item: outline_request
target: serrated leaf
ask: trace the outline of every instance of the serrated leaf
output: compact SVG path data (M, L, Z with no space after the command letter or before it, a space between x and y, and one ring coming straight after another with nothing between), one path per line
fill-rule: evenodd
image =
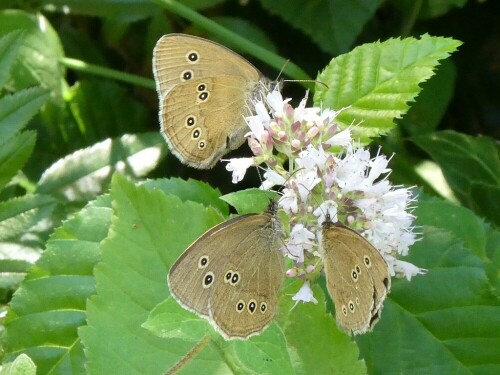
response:
M359 124L353 131L365 141L369 138L385 134L394 126L394 119L399 118L409 110L408 102L412 101L421 90L419 84L430 78L439 61L449 56L462 43L451 38L433 37L426 34L420 38L390 39L384 42L378 42L362 45L347 53L336 58L318 75L317 80L329 86L318 85L314 97L315 105L338 110L348 106L336 118L344 127L354 124Z
M16 238L20 235L28 233L29 229L39 223L43 219L48 217L54 208L56 203L55 199L51 197L42 195L27 195L25 196L11 199L0 203L0 241L11 240Z
M10 141L12 137L24 128L28 122L38 111L48 98L48 91L40 87L34 87L19 91L11 95L7 95L1 98L0 99L0 146Z
M4 347L7 361L20 353L27 353L36 364L39 374L60 373L85 374L85 358L82 346L77 334L77 328L85 322L86 315L85 306L87 298L94 293L93 269L100 256L99 243L107 234L111 219L110 200L105 198L99 198L58 228L48 242L46 249L36 264L30 271L13 297L5 322Z
M490 138L481 136L473 137L452 131L444 131L411 138L414 142L432 156L433 160L441 167L443 174L452 190L462 203L471 208L478 208L482 210L477 213L490 217L493 222L498 222L498 213L490 212L488 208L481 209L484 205L488 205L487 197L472 193L473 186L483 185L488 191L490 198L494 205L500 198L497 194L500 186L500 147Z
M477 256L477 251L463 246L471 240L462 241L468 234L463 234L461 239L454 236L458 229L448 223L452 221L456 223L455 227L471 213L464 213L462 208L449 204L448 211L434 204L438 200L419 205L417 225L426 225L426 218L433 217L436 224L442 224L444 229L427 225L422 228L422 239L413 246L409 257L405 260L429 270L426 275L417 276L410 282L403 280L393 280L392 291L386 301L381 320L371 334L356 337L370 374L442 374L446 373L461 374L497 374L500 370L500 306L487 276L485 262ZM478 228L468 228L466 219L461 230L471 232ZM485 254L484 248L480 253Z
M12 137L8 143L0 147L0 192L5 186L25 164L30 156L34 148L36 140L36 133L33 131L25 131Z
M160 135L155 132L136 135L124 135L117 139L108 139L93 146L76 152L56 162L43 173L37 187L37 192L56 196L69 201L79 201L87 200L107 190L113 173L119 171L133 178L141 177L151 171L166 154L166 146Z
M376 10L383 1L362 0L350 1L335 0L331 1L327 0L308 2L276 0L261 0L262 5L272 13L281 17L290 23L294 27L298 28L311 37L321 49L335 55L346 52L353 43L363 28L366 22L372 18Z
M3 87L9 75L10 70L16 57L23 39L22 30L17 30L9 33L0 38L0 88L4 88Z
M480 215L485 217L489 221L499 227L500 227L500 185L492 185L473 182L470 187L470 204L471 208Z
M82 327L80 334L85 345L88 361L87 367L90 374L117 373L130 373L139 369L142 375L164 373L178 362L182 355L190 352L194 344L176 339L168 340L162 339L142 327L152 309L168 296L166 277L169 267L187 246L207 229L220 222L221 218L216 210L205 208L199 204L187 201L183 203L174 195L167 195L158 189L149 190L144 186L136 187L117 174L112 183L111 194L113 199L114 217L111 236L102 245L102 262L94 269L97 286L97 295L90 299L87 306L88 316L88 326ZM207 350L208 359L214 356L220 361L220 355L210 345ZM217 362L209 364L202 362L209 367L203 371L209 373L221 366ZM116 360L127 357L127 361Z
M43 15L39 14L35 15L18 10L5 10L0 12L0 35L3 35L13 30L24 30L24 35L22 45L20 48L16 61L10 73L11 79L9 83L14 91L37 85L50 89L52 100L57 103L62 103L62 87L61 83L65 73L64 67L59 63L59 59L64 56L63 50L57 33L52 27L49 22Z

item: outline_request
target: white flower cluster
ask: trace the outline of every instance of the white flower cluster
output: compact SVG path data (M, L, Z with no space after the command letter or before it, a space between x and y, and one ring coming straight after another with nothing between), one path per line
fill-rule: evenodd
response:
M387 178L391 171L388 167L389 160L383 155L378 154L372 158L368 150L355 144L351 136L351 129L340 130L334 121L339 112L306 106L307 96L296 109L289 104L289 99L283 100L280 92L276 90L267 95L266 99L254 103L256 115L246 118L250 131L247 135L249 144L255 156L251 158L232 159L226 167L233 175L233 183L242 180L248 167L266 163L264 178L261 188L268 189L276 185L284 185L283 194L278 204L290 217L291 230L284 253L295 261L295 267L287 271L287 276L303 278L304 286L293 298L297 301L315 302L309 283L308 275L314 273L318 260L318 245L321 235L321 226L327 214L334 221L338 221L363 235L386 258L391 275L408 278L425 271L409 263L396 259L397 255L406 256L409 248L416 240L412 225L414 220L410 205L414 200L409 189L392 185Z

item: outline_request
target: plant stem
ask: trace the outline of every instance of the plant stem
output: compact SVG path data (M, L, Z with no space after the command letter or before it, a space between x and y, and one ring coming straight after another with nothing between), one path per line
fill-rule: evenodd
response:
M192 22L192 23L217 35L221 38L240 47L240 50L245 52L268 64L280 72L284 66L284 74L295 80L312 80L300 67L280 56L275 54L256 44L240 36L232 31L201 15L190 8L176 1L170 0L151 0L160 6Z
M69 58L59 58L60 63L69 68L79 71L99 76L110 78L140 86L155 89L155 85L153 80L123 72L99 66L87 63L83 61L75 59Z

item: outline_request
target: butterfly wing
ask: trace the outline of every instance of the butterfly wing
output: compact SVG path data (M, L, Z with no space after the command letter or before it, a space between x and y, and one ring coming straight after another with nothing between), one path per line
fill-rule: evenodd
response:
M387 264L382 255L369 242L356 232L346 227L334 225L326 222L323 228L323 238L322 242L325 274L327 281L327 288L335 304L336 320L340 327L350 333L358 334L363 333L371 329L380 316L383 301L390 289L390 277Z
M251 215L243 215L224 222L212 228L206 232L190 245L171 267L167 279L171 294L183 307L203 317L208 318L208 309L209 301L215 287L222 282L219 270L224 267L229 251L238 245L240 238L237 234L241 231L248 234L248 230L239 224ZM231 233L236 235L228 235Z
M212 167L225 153L240 146L244 141L244 134L249 130L243 118L246 114L246 102L252 89L251 84L243 78L238 76L220 76L199 78L177 85L168 92L161 102L160 107L160 116L161 130L172 152L183 162L191 166L203 169Z
M273 225L271 215L265 214L254 216L244 223L250 230L247 234L239 236L240 243L227 254L228 260L223 270L224 282L217 284L209 304L209 314L216 329L227 339L237 338L244 339L261 332L271 323L277 311L278 299L278 294L283 281L283 257L279 250L282 244L279 234L279 230Z
M222 45L202 38L183 34L168 34L159 39L153 51L153 70L159 97L164 97L175 85L197 78L230 75L242 77L245 81L258 82L262 75L251 63Z

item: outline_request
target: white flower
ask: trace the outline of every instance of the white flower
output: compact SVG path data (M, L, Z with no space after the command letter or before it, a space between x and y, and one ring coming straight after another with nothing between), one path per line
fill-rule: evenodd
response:
M298 292L292 297L292 300L296 301L292 309L297 305L299 301L306 302L312 302L316 304L318 302L314 297L309 281L306 281L302 286Z
M409 282L411 279L411 277L415 276L418 274L426 274L427 270L425 269L420 268L410 263L403 261L395 259L393 265L393 269L396 274L402 274Z
M271 188L276 185L282 185L285 183L286 179L272 169L268 168L264 174L263 177L264 177L264 181L262 183L260 188L264 190L267 190Z
M290 213L288 214L292 213L296 214L298 212L298 208L297 195L295 190L287 188L286 188L284 189L283 190L283 195L280 199L279 201L279 205L283 208L285 212Z
M302 202L306 202L309 195L311 191L317 184L321 182L321 179L317 175L317 171L309 171L305 173L301 172L298 172L295 181L294 181L298 189L299 194Z
M247 169L254 164L253 158L236 158L232 159L227 159L222 161L230 161L226 166L226 170L231 171L232 173L232 183L236 183L242 180L245 174Z
M282 117L284 114L283 109L284 111L284 105L290 101L290 99L287 99L283 100L283 98L279 90L277 89L267 95L266 99L268 104L271 109L274 116L275 117Z
M351 129L347 127L347 129L337 133L331 137L331 138L324 142L325 143L331 146L340 146L345 147L349 145L352 141Z
M285 249L284 248L285 255L295 260L296 263L304 263L304 251L312 248L315 244L314 239L315 239L315 235L301 224L296 224L291 231L290 236Z
M324 168L329 156L330 155L326 154L322 147L316 148L310 144L306 148L306 150L301 151L299 154L299 158L296 159L296 163L300 168L304 168L306 170L313 170L313 168L318 167L320 170Z

